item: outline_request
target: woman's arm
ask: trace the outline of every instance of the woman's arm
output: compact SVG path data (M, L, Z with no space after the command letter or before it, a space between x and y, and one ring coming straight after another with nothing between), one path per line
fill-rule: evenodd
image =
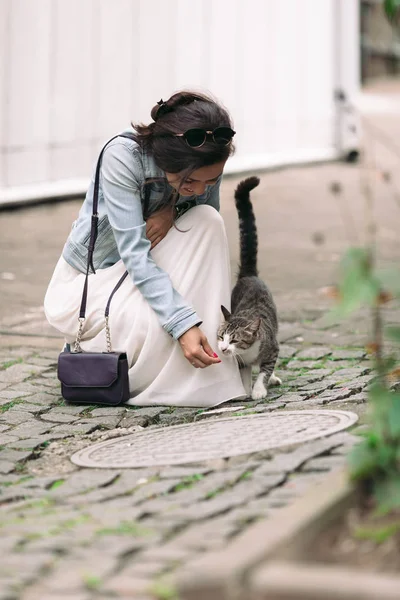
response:
M191 306L187 305L182 297L173 287L168 274L158 267L150 255L151 242L146 238L146 224L143 217L137 173L137 169L142 167L137 164L130 148L122 141L116 141L108 146L104 153L101 171L101 186L109 221L112 228L119 253L134 283L156 313L164 329L176 339L194 326L201 324L201 320Z

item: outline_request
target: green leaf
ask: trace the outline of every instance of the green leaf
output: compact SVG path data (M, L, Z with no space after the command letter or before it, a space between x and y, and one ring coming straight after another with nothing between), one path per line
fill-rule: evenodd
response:
M370 447L367 440L364 440L352 448L347 458L351 478L356 480L359 479L364 479L374 475L378 468L378 457L375 449Z
M391 537L397 534L400 530L400 521L398 521L382 526L376 525L373 527L358 527L355 531L355 538L363 540L371 540L377 544L381 544Z
M382 289L392 293L395 296L400 297L400 273L399 269L395 268L385 268L380 270L376 272L376 276L379 282Z
M400 6L400 0L384 0L384 10L388 19L393 20L396 16L399 10Z
M385 443L385 445L382 445L376 449L377 460L380 470L386 473L390 473L391 471L395 469L396 463L396 454L397 450L395 445L391 445L390 443Z
M382 440L386 439L389 434L388 425L389 412L392 405L392 400L393 394L378 381L371 386L369 393L369 399L372 410L371 417L370 415L371 430Z
M376 302L380 289L380 285L378 280L372 273L370 256L367 250L362 248L351 248L345 255L341 264L341 279L339 287L341 300L335 312L344 315L349 314L363 304L372 305Z
M376 483L374 487L374 495L377 501L380 514L386 514L389 512L400 508L400 477L395 473L392 477Z
M395 439L400 441L400 394L392 393L391 404L388 415L388 427L391 437Z
M390 326L385 329L386 336L390 339L396 341L400 343L400 326Z

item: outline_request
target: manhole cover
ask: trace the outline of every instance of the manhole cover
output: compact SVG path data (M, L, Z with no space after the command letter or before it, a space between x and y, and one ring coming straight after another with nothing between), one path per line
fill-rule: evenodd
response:
M80 466L100 468L127 468L151 466L185 464L218 458L229 457L295 444L333 434L354 424L358 418L355 413L345 411L305 410L229 418L147 430L95 444L79 451L71 457L72 462Z

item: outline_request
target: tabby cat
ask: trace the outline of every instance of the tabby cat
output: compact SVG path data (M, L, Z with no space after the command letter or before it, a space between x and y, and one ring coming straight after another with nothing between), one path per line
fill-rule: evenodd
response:
M231 300L232 314L222 305L221 309L225 320L221 325L218 331L218 345L221 352L226 355L234 355L242 367L259 366L259 374L253 386L251 395L254 400L266 398L268 384L275 385L280 385L281 381L274 373L274 369L280 348L277 341L278 323L277 310L270 291L264 282L258 277L257 260L258 241L255 217L250 199L250 192L259 185L259 177L250 177L240 182L235 192L235 200L239 218L240 238L240 262L237 282L233 290Z

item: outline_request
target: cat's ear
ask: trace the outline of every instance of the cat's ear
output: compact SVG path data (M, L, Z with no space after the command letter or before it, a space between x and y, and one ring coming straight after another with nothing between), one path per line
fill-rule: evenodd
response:
M259 328L260 328L261 320L262 319L258 318L253 321L252 321L248 327L249 331L251 331L253 334L258 332Z
M226 321L230 321L229 320L231 316L231 314L222 304L221 306L221 310Z

